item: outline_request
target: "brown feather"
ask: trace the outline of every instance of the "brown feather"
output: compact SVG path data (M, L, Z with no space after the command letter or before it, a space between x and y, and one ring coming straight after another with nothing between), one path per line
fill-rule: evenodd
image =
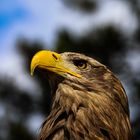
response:
M57 88L53 94L54 98L52 106L51 111L45 122L43 123L40 134L39 140L132 140L132 137L130 123L128 103L127 99L126 94L119 80L115 77L113 73L104 66L95 60L81 54L73 53L63 53L62 56L67 62L71 63L73 59L83 59L88 62L89 68L84 71L80 70L76 71L85 78L79 79L81 78L75 78L71 76L64 78L61 82L57 83ZM51 75L50 80L56 81Z

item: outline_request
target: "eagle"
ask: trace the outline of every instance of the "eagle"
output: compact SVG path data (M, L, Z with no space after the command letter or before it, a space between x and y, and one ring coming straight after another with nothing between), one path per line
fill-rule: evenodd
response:
M35 74L34 73L35 69L40 69L45 71L45 75L48 79L51 89L52 102L51 109L50 113L47 118L42 124L39 136L39 140L132 140L132 136L130 122L129 110L128 101L124 88L119 80L107 67L96 60L83 54L71 52L66 52L59 54L58 53L46 50L41 50L34 55L31 61L31 75Z

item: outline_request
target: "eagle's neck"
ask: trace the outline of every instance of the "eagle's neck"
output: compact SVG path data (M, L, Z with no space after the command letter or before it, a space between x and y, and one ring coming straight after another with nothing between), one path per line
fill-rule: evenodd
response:
M74 88L68 83L70 82L64 82L60 84L59 85L55 95L52 107L52 110L46 121L44 123L41 131L40 138L42 140L49 139L64 140L62 139L79 140L86 139L91 140L89 139L96 140L131 140L131 135L130 128L129 119L127 115L123 110L123 109L119 103L117 103L111 102L110 97L104 96L99 93L87 91L82 88L78 86Z

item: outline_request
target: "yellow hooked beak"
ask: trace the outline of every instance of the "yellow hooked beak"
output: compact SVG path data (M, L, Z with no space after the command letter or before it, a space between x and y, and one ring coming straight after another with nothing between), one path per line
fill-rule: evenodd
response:
M31 63L31 75L33 75L35 68L42 68L55 73L64 77L67 75L65 74L69 74L73 76L81 78L80 77L82 76L70 70L70 67L69 69L65 63L67 62L64 62L60 54L53 52L45 50L41 50L43 51L40 51L33 56Z

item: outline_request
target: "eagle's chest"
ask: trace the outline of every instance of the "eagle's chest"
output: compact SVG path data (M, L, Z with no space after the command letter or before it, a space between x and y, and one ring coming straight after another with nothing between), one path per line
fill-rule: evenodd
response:
M92 93L86 92L83 90L80 91L76 89L71 88L67 85L63 84L64 85L60 84L57 90L56 96L52 106L52 110L46 121L44 122L40 135L40 140L126 140L131 139L131 132L129 136L130 131L128 119L123 109L119 103L110 101L110 97L106 96L105 97L105 93Z
M41 131L40 140L108 140L109 136L105 130L100 130L96 125L93 118L88 110L81 107L77 112L76 114L72 114L74 113L70 111L68 115L67 112L60 110L55 112L51 112L51 113L48 118L44 123L43 127ZM105 135L103 135L101 131L104 131ZM51 116L54 115L56 116Z

